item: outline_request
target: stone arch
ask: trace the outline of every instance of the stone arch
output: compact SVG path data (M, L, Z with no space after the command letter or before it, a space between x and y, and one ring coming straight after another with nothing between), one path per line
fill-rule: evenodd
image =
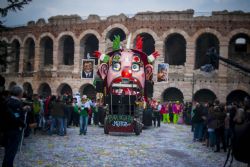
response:
M201 29L197 31L196 32L191 38L192 41L197 41L197 38L201 35L205 33L209 33L212 34L218 38L220 44L221 43L223 42L219 40L223 40L224 38L220 32L214 29L208 28L204 28L206 29Z
M86 35L81 38L79 44L80 42L80 59L93 59L95 60L95 64L98 64L98 58L97 58L93 55L94 51L99 50L99 40L96 36L95 34L90 33L88 34L84 34Z
M62 32L57 36L56 40L59 41L61 38L62 37L66 35L71 36L73 39L75 44L77 42L77 38L74 33L70 31L65 31L67 32Z
M87 97L91 99L95 99L96 95L97 91L96 93L95 87L91 84L85 84L81 86L79 90L81 97L83 95L87 95Z
M126 28L123 24L117 23L115 24L113 24L109 26L103 31L102 35L102 39L101 43L105 43L105 52L109 52L112 51L112 40L109 39L110 33L111 35L113 31L114 33L114 30L119 30L119 31L124 33L123 35L124 40L123 41L127 40L126 39L126 36L128 36L129 32L127 28L127 26ZM124 47L125 45L125 43L124 45L121 39L121 46Z
M32 72L34 70L35 56L35 45L36 47L35 41L33 37L28 35L27 38L25 38L23 46L24 46L24 51L23 68L24 68L23 71L26 72Z
M187 42L185 38L182 34L177 33L173 33L171 34L167 34L169 35L165 38L164 43L165 63L167 63L171 65L184 65L186 61L186 48Z
M171 29L163 33L163 34L160 39L162 41L164 41L169 35L174 34L178 34L182 35L185 40L185 41L189 41L190 39L190 37L186 31L179 29L175 29L171 28Z
M81 43L79 42L83 39L81 38L84 38L86 35L91 34L95 35L99 42L100 40L101 42L101 37L99 33L97 31L93 30L87 30L83 32L79 35L77 43Z
M26 82L23 84L24 96L31 97L32 97L33 93L33 89L31 83L27 82Z
M210 102L214 102L214 101L217 97L215 93L209 89L201 89L197 91L195 92L197 93L195 93L193 98L194 100L195 101L203 103Z
M3 41L5 41L7 43L10 41L6 38L8 37L2 37L0 40Z
M22 41L20 37L16 35L12 36L12 37L10 41L11 44L14 40L17 40L20 44L21 45L22 45Z
M228 45L233 36L237 35L238 34L242 34L240 33L247 34L249 37L250 35L250 30L244 28L240 28L238 29L234 29L234 30L229 32L228 35L227 35L225 40L227 41L225 41Z
M111 42L112 41L114 40L115 35L119 35L120 36L120 40L121 42L125 40L126 39L126 35L124 31L123 30L123 29L116 27L114 28L113 28L107 32L105 39Z
M36 38L33 34L29 34L25 36L23 40L23 45L25 45L26 41L30 38L32 38L35 43L36 43Z
M41 83L39 87L37 93L38 91L38 94L45 98L53 94L52 93L52 92L50 87L48 83Z
M50 34L50 36L44 35L40 38L39 42L40 44L40 61L41 67L52 66L53 64L53 54L54 46L54 42L53 37L52 39Z
M56 39L54 35L49 32L44 32L46 33L42 33L39 37L38 42L39 40L39 45L40 43L42 38L46 37L50 37L53 41L53 44L56 40Z
M132 37L133 41L135 41L137 36L142 33L147 33L151 35L155 41L159 41L160 40L157 34L152 30L148 28L141 28L143 29L139 29L133 33Z
M234 102L243 102L245 97L250 97L250 95L246 92L242 90L236 89L238 90L234 90L229 93L226 98L226 101L228 104Z
M207 55L208 50L212 48L213 48L216 50L217 54L219 54L220 48L220 44L219 40L217 36L209 32L204 32L206 33L200 34L200 36L196 38L195 61L195 69L197 69L207 64L211 64L215 67L214 68L218 69L219 65L218 61L214 62L213 59L208 56Z
M181 90L175 87L170 87L166 89L165 89L162 94L163 100L164 101L178 101L183 102L184 100L184 96Z
M70 95L74 94L73 93L72 89L70 85L66 83L62 83L62 85L61 83L57 89L57 95L61 96L66 93Z
M127 27L122 24L118 23L114 23L116 24L113 24L109 26L103 31L102 36L103 39L102 42L105 42L106 40L107 35L110 31L111 30L115 28L118 28L124 31L126 36L130 33L129 32L127 28Z
M8 89L9 90L11 90L12 87L16 85L17 85L17 83L13 81L11 82L10 83Z
M75 35L71 32L64 32L60 34L57 39L58 43L58 63L62 65L73 65L74 63L74 59L75 47L77 39L76 39Z

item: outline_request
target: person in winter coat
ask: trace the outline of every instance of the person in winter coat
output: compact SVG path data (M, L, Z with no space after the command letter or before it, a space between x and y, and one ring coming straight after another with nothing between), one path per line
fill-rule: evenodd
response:
M195 108L193 112L194 114L192 120L192 122L194 126L194 136L193 140L196 141L200 141L202 140L203 128L203 120L202 116L203 112L202 113L203 109L202 106L198 103L197 103Z
M6 111L4 111L4 119L3 119L6 126L5 127L4 135L5 137L5 152L2 164L2 167L13 167L13 163L18 149L19 144L20 144L22 136L22 131L25 126L25 112L31 107L27 106L23 106L21 99L23 95L23 89L19 86L15 85L17 86L12 87L11 92L11 96L7 101L6 105L7 105Z

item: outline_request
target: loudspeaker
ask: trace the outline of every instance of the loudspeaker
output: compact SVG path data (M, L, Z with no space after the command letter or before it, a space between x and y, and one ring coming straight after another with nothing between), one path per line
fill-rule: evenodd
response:
M104 91L104 81L102 80L97 80L96 83L96 91L99 93L103 93Z
M152 96L153 98L153 91L154 93L153 86L154 85L153 81L150 81L146 80L145 85L145 90L146 96L151 98Z

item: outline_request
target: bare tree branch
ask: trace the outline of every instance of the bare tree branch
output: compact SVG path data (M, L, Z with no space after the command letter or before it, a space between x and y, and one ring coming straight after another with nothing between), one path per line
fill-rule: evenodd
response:
M24 5L30 4L29 3L33 0L7 0L8 3L6 7L2 8L0 8L0 13L1 17L3 17L7 16L7 15L9 11L13 11L16 12L22 10Z

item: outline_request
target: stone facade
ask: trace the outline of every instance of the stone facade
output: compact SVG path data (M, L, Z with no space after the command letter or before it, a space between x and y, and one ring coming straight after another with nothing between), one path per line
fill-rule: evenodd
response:
M225 64L220 64L219 67L212 76L204 76L200 70L195 68L197 39L204 34L211 34L218 39L219 45L219 52L222 57L226 58L230 57L229 50L231 38L239 34L244 34L249 40L250 34L250 13L245 13L240 11L234 12L221 11L219 12L212 12L212 16L203 16L195 17L193 9L184 11L148 12L138 13L134 16L130 18L123 14L116 16L111 16L104 19L96 15L91 15L84 20L77 15L63 16L56 16L49 18L47 23L44 19L39 19L37 22L31 21L25 26L21 27L17 27L7 31L1 32L1 40L11 43L14 41L18 41L20 48L19 68L18 72L11 72L7 70L1 74L6 77L6 88L8 88L14 83L19 84L30 83L34 93L38 93L42 83L47 83L51 89L51 94L60 94L61 87L66 84L70 86L73 93L83 91L84 87L93 84L93 79L81 79L80 74L82 56L85 45L85 40L89 35L93 35L98 41L98 47L100 52L107 52L110 46L109 34L114 30L120 30L128 37L131 32L133 43L139 34L148 34L154 39L154 48L161 54L154 65L155 69L154 74L157 75L157 67L159 63L164 63L166 52L166 39L173 34L180 34L186 42L185 61L184 65L170 65L168 83L164 82L156 82L156 77L154 77L155 82L154 87L154 97L164 100L164 91L170 88L177 88L183 95L185 101L191 101L193 94L202 89L207 89L214 93L220 101L225 102L228 95L233 91L240 90L250 94L250 75L235 69ZM60 51L61 53L60 41L64 36L69 36L74 41L73 65L65 65L61 64ZM41 62L41 40L45 37L49 37L53 42L53 63L49 66L44 67ZM31 72L24 72L24 65L26 42L29 38L35 42L34 70ZM250 41L247 40L246 59L235 59L240 64L250 69ZM126 45L127 37L122 43ZM132 42L131 47L134 47Z

